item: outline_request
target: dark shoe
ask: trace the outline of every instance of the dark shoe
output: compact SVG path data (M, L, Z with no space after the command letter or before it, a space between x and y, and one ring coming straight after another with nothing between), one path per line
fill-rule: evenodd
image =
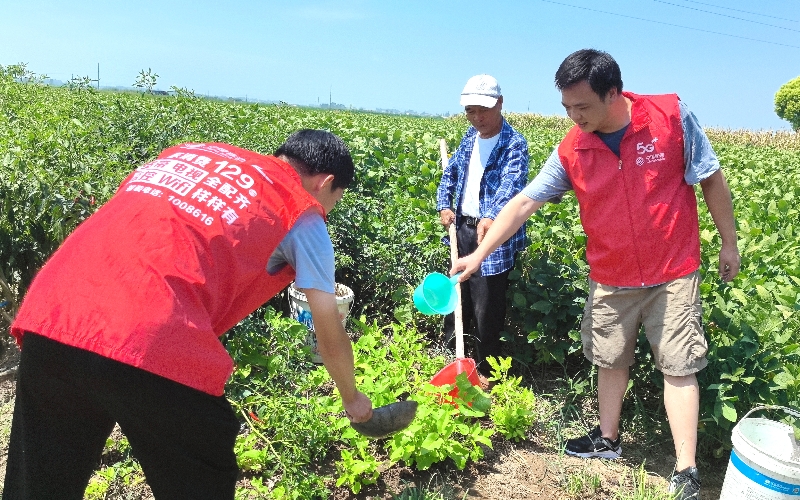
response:
M621 457L622 451L620 436L614 442L607 438L603 437L599 426L596 426L588 435L578 438L566 440L565 451L567 454L584 458L602 458L615 459Z
M700 500L700 490L701 482L699 477L699 473L696 467L689 467L674 475L670 480L668 492L674 495L675 500Z
M494 387L495 383L494 381L490 381L485 375L478 373L479 384L480 388L485 392L489 392Z

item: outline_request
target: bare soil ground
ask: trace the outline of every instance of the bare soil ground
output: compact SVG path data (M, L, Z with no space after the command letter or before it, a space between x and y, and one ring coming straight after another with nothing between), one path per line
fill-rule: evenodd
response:
M545 419L534 426L526 440L516 443L495 439L493 449L485 448L485 457L480 462L468 464L464 470L459 470L451 463L438 464L426 471L417 471L401 465L396 465L382 472L376 485L367 485L357 496L344 488L335 488L334 479L330 480L331 500L387 499L413 486L439 492L446 499L481 499L502 500L525 499L615 499L620 492L631 491L641 476L636 474L643 465L647 483L660 485L665 488L675 460L670 436L641 429L630 430L623 440L624 458L615 461L582 459L564 455L556 445L562 440L557 434L560 430L569 437L579 434L573 429L561 429L551 420ZM14 346L6 344L7 348L0 359L0 486L5 476L15 385L13 372L18 362L18 352ZM703 499L718 499L728 460L701 460L699 464L703 480ZM152 494L146 484L109 489L105 499L152 499ZM555 382L544 377L534 389L535 394L547 394L548 386ZM333 477L332 463L320 463L316 472ZM542 415L552 415L546 397L539 397ZM593 417L589 408L587 426ZM113 463L113 456L106 456L106 460Z
M19 362L19 351L7 335L3 333L0 339L0 486L2 486L5 476L8 446L12 419L14 399L15 381L16 370Z

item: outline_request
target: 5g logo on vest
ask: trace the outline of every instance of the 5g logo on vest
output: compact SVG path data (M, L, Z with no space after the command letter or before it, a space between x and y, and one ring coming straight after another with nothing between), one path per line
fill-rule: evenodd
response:
M643 142L639 142L636 147L638 155L643 155L648 153L652 153L654 150L654 144L658 141L657 137L652 140L650 144L646 144Z
M658 138L654 137L649 144L642 142L637 143L636 147L638 156L636 159L636 165L641 166L647 163L651 163L663 161L665 160L665 156L664 152L652 154L655 149L655 144L658 140ZM646 155L644 157L640 155Z

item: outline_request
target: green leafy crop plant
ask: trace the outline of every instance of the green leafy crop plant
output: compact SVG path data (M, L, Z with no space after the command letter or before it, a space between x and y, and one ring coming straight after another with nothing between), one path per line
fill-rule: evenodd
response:
M795 151L764 147L743 147L733 144L719 144L717 148L734 194L742 265L741 275L730 284L722 284L715 276L715 255L720 245L707 212L701 220L701 239L709 249L703 253L703 269L706 275L700 289L705 305L706 330L710 340L709 366L698 375L705 390L701 402L701 424L706 435L715 442L714 451L718 455L730 446L729 430L750 409L763 403L800 407L800 380L798 370L800 366L800 245L797 203L800 199L800 155Z
M456 378L460 396L450 404L444 400L453 386L433 387L428 381L445 363L443 358L428 355L422 335L413 328L392 324L383 328L363 317L351 320L355 338L356 377L359 388L371 398L376 407L407 397L419 402L417 417L408 428L387 439L371 440L351 428L327 371L309 363L309 350L301 345L306 332L303 326L268 307L263 310L263 319L251 318L238 325L226 340L228 350L238 362L225 392L244 423L235 448L239 465L250 479L249 491L269 486L274 498L284 498L280 492L299 491L311 498L325 491L323 477L308 473L320 462L333 456L337 473L336 486L346 486L356 493L365 485L374 483L381 471L400 461L421 470L450 458L459 469L483 456L483 446L492 447L493 426L481 419L489 414L490 398L461 374ZM499 387L506 383L503 375Z
M355 290L349 328L355 337L359 382L377 406L405 397L419 401L419 417L410 428L387 439L371 441L352 433L326 372L312 364L303 346L304 328L274 311L284 307L279 297L223 338L237 366L226 393L244 424L235 449L249 485L237 494L241 498L325 498L334 481L324 476L319 464L337 463L337 480L351 489L362 487L398 460L420 469L448 459L458 466L478 459L490 440L519 438L527 432L529 414L513 412L511 401L528 406L527 378L514 385L520 374L536 377L532 364L562 370L574 394L593 391L577 333L588 285L585 244L573 195L543 208L529 222L530 246L518 257L508 294L509 313L504 345L515 361L492 397L495 406L483 408L483 395L465 385L458 407L438 402L441 393L427 383L447 360L429 354L429 342L441 332L441 318L416 314L410 300L411 292L428 272L448 270L449 254L435 210L435 191L441 175L437 139L443 137L452 153L468 125L464 118L425 118L204 100L181 88L171 96L99 91L80 83L59 89L43 85L24 66L0 67L0 275L3 303L0 327L5 327L39 267L78 224L104 204L127 174L168 146L181 142L227 142L270 154L295 129L307 127L328 129L344 138L356 162L356 180L328 220L336 252L336 280ZM709 343L709 366L701 372L701 450L722 454L730 447L730 430L744 413L760 403L800 407L800 148L796 134L709 130L733 193L743 271L732 283L722 284L715 273L720 242L708 211L700 202L703 320ZM528 139L533 177L571 124L565 118L508 114L507 119ZM659 403L660 377L647 358L647 345L640 339L624 414L628 428L639 422L629 416L632 405ZM651 412L655 419L665 420L663 413Z
M408 428L384 440L379 440L387 466L400 461L421 470L429 468L432 464L451 459L458 468L463 468L469 460L477 460L483 456L481 445L492 447L490 438L494 431L490 428L484 428L478 418L486 415L490 401L481 390L471 385L463 373L457 379L460 395L451 404L443 400L453 386L435 387L428 382L438 370L444 367L444 358L429 356L420 335L416 330L395 324L381 329L376 323L368 324L363 317L355 323L359 337L355 344L357 380L362 390L372 399L376 407L407 397L419 402L417 416ZM367 449L366 439L347 426L347 419L339 416L333 427L344 429L342 439L349 441L350 447L359 450ZM364 456L356 463L349 453L336 466L342 471L347 466L365 468L371 475L373 468L368 465L372 459Z
M522 386L522 377L507 376L512 364L512 358L502 358L498 359L491 357L487 359L492 369L492 376L489 381L496 382L491 391L492 401L490 412L491 419L499 433L506 439L514 441L519 441L526 438L527 432L532 426L536 420L535 407L536 399L534 394L529 388Z

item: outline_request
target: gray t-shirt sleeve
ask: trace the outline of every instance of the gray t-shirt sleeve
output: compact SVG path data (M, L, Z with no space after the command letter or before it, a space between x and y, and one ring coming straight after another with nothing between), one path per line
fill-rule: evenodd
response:
M684 134L684 140L685 180L689 185L693 185L707 178L720 169L719 161L712 147L708 138L694 115L683 102L679 100L679 105Z
M286 263L296 270L295 287L299 289L311 288L330 293L335 293L335 263L333 246L324 221L321 215L315 209L310 209L302 215L290 230L270 257L267 266L267 272L275 272Z
M562 164L556 147L543 165L540 171L535 177L521 192L535 201L559 203L566 192L572 189L572 185Z

